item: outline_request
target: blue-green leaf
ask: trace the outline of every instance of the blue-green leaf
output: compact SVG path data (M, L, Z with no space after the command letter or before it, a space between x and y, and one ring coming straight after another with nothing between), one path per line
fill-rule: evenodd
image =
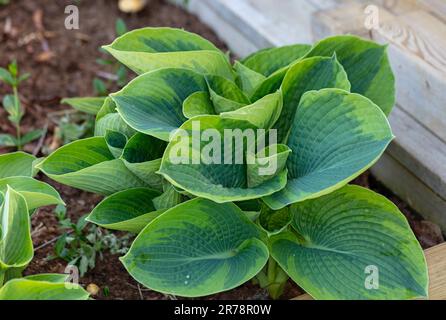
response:
M161 70L150 72L140 76L133 80L125 87L120 91L111 96L117 106L117 110L127 124L138 131L158 138L167 141L171 132L179 127L186 119L183 114L182 109L183 101L193 93L199 91L207 91L207 86L204 77L190 70L182 69L161 69Z
M356 186L347 186L326 196L292 205L291 210L293 214L292 231L285 232L272 237L270 245L272 256L296 283L316 299L409 299L427 296L428 276L425 259L421 248L410 228L408 222L395 205L383 197L369 190Z
M351 91L366 96L381 108L386 115L390 114L391 110L395 103L395 78L391 68L387 54L387 46L382 46L374 42L362 39L358 37L349 35L344 35L327 38L318 42L306 56L308 57L323 56L330 57L335 53L337 58L344 68L352 85Z
M292 151L287 160L288 176L288 183L284 189L270 196L263 199L271 208L278 209L293 203L327 194L343 186L366 170L377 161L393 138L390 126L383 112L373 102L362 96L338 89L325 89L318 91L310 91L304 94L297 109L287 144Z
M131 31L116 39L112 44L102 47L122 63L134 71L139 74L163 68L185 68L203 74L210 74L219 75L229 79L233 79L232 69L225 55L210 42L203 38L195 34L180 29L166 28L144 28Z
M189 297L203 296L235 288L253 277L263 268L269 256L268 250L265 244L261 241L262 235L260 231L244 214L235 204L217 204L208 200L198 198L184 203L169 210L151 222L136 238L129 252L121 259L125 267L133 277L147 287L157 291Z

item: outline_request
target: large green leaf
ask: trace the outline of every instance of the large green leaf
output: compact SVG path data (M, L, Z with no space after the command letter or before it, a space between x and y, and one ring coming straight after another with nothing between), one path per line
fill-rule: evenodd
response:
M56 283L61 283L65 282L70 279L69 278L69 274L59 274L47 273L43 273L41 274L37 274L25 276L24 278L29 280L40 281L44 281Z
M119 158L122 154L124 148L127 143L127 137L126 135L122 133L117 131L107 130L106 134L105 134L104 138L111 153L115 158Z
M248 88L248 96L252 102L256 101L266 95L274 92L279 89L286 74L290 66L302 58L311 49L310 45L294 45L275 48L270 48L259 51L242 60L242 66L236 63L235 67L241 83L242 88ZM264 78L259 77L259 74L264 76Z
M159 169L161 164L161 158L166 147L166 143L153 137L141 133L137 133L128 141L123 151L122 160L127 168L135 175L145 182L150 187L161 190L162 186L162 177L156 173Z
M144 28L131 31L118 38L111 44L103 47L112 55L122 63L137 73L140 74L162 68L186 68L202 74L213 74L222 76L231 79L233 78L232 69L225 55L210 42L195 34L183 30L170 28Z
M250 101L248 98L238 86L233 82L222 77L218 76L207 76L206 78L208 85L211 99L216 113L226 112L235 110L250 103Z
M195 116L204 115L210 115L215 114L214 106L213 105L210 96L208 92L195 92L185 99L183 103L183 113L185 117L189 119Z
M175 187L170 184L169 184L162 194L156 198L152 199L154 205L157 210L168 209L169 209L179 204L183 201L183 197L181 193L178 192L175 188Z
M157 291L189 297L203 296L235 288L253 277L263 268L269 256L267 246L260 240L262 236L260 231L243 213L235 204L217 204L208 200L197 198L172 208L150 223L136 238L129 252L121 259L125 267L134 278L146 286Z
M0 155L0 179L2 178L16 176L22 176L33 177L33 162L37 159L33 155L22 152L16 152Z
M116 109L116 105L111 97L106 97L103 104L96 115L95 128L94 136L105 136L108 130L115 131L124 134L128 139L137 132L134 129L127 125L120 115L118 114Z
M258 132L255 126L246 121L233 119L227 119L212 115L194 117L183 124L173 137L164 154L159 172L172 184L196 196L207 198L217 202L238 201L252 199L271 194L283 188L286 183L286 170L276 172L266 181L252 188L248 188L247 169L245 154L248 150L248 146L254 143L245 137L251 136L255 140Z
M248 152L246 158L250 160L247 165L247 184L249 188L252 188L260 185L266 182L275 176L279 172L285 171L287 159L291 151L288 146L281 144L274 144L266 147L255 154Z
M100 203L94 209L87 218L87 220L98 225L109 229L133 232L138 233L151 221L166 210L161 210L157 211L152 201L156 197L161 194L159 192L146 188L133 188L116 193L106 198Z
M106 97L103 103L103 104L99 110L96 115L96 119L94 120L98 121L103 117L108 114L116 112L116 106L110 96Z
M87 300L89 297L89 293L80 286L75 284L67 284L63 282L45 281L34 280L26 278L19 279L14 279L7 282L4 286L0 288L0 300ZM46 280L48 280L47 276Z
M202 76L192 71L185 69L171 69L169 68L150 72L140 76L133 80L125 87L120 91L111 95L117 106L117 110L122 117L130 126L136 130L156 137L163 140L168 141L170 133L179 127L187 119L183 116L182 109L183 101L193 93L199 91L208 91L206 82Z
M73 142L58 149L38 165L39 169L52 179L58 182L80 189L105 195L109 195L119 191L135 187L143 187L148 185L129 171L121 159L115 159L109 150L104 137L94 137Z
M292 231L282 233L271 238L271 253L274 258L296 283L316 299L407 299L427 296L428 275L423 252L405 218L394 204L383 197L369 190L356 186L346 186L341 189L328 195L290 206L294 216L292 222Z
M58 204L64 204L64 203L59 194L53 187L43 182L34 179L29 177L21 177L12 177L0 179L0 192L6 193L8 186L12 188L23 196L26 201L28 209L31 210L44 206Z
M234 64L234 68L237 73L236 81L238 85L242 90L248 97L252 96L256 89L260 84L266 80L265 76L249 68L241 63L237 61Z
M281 232L291 223L292 215L289 207L285 207L279 210L273 210L266 205L262 205L258 219L259 225L269 234L277 234Z
M260 99L266 95L273 93L280 89L281 85L289 67L284 67L274 73L268 77L256 87L250 98L252 102L256 101Z
M103 105L106 98L107 97L77 97L75 98L66 98L62 99L61 103L65 103L69 105L75 109L86 113L96 115L99 111Z
M304 59L291 66L288 70L281 86L283 93L283 110L275 126L278 131L278 141L281 142L285 141L288 135L298 106L301 98L304 93L311 90L317 90L325 88L338 88L350 91L350 84L346 74L342 66L337 61L335 56L330 58L318 57Z
M362 39L358 37L349 35L331 37L318 42L307 55L307 57L323 56L330 57L335 54L347 73L352 86L351 91L365 96L369 98L382 109L385 114L388 115L395 103L395 78L391 68L387 54L387 46L381 46L374 42Z
M94 136L105 136L107 133L107 131L114 131L123 134L128 138L135 134L136 130L127 125L120 115L116 112L112 112L105 115L95 122L95 131Z
M0 209L0 278L2 278L2 273L11 268L23 268L33 259L33 245L31 237L29 211L24 197L8 186L3 203Z
M265 96L254 103L250 105L243 107L233 111L220 113L221 118L244 120L249 122L258 128L270 129L273 125L278 119L281 113L282 109L282 96L280 92L278 92Z
M278 70L282 68L287 66L293 62L301 58L311 49L311 45L299 44L294 45L290 45L281 47L270 48L264 49L254 53L242 60L242 63L247 67L267 77L268 77Z
M343 186L363 172L376 162L393 138L389 124L383 112L367 98L338 89L324 89L319 91L311 91L304 94L298 107L289 138L287 144L292 150L287 162L288 174L288 183L284 189L264 199L271 208L278 209L292 203L320 196L331 192Z

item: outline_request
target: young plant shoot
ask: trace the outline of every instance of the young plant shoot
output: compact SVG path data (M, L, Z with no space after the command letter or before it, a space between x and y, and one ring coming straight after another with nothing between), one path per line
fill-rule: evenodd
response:
M21 125L21 121L25 113L20 101L18 89L20 83L26 80L31 75L27 74L20 75L18 66L15 60L13 62L8 65L8 69L0 68L0 80L12 88L13 93L12 95L8 94L3 97L2 105L8 114L9 121L14 125L16 133L15 136L8 134L0 134L0 147L16 147L20 152L24 145L39 138L44 134L44 130L40 129L32 130L23 135Z

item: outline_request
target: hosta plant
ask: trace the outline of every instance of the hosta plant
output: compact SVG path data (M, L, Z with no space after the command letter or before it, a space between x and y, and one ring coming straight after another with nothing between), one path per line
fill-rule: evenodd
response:
M103 227L138 234L129 251L121 260L128 272L141 284L156 291L187 297L204 296L234 288L252 279L268 290L273 298L279 297L287 280L291 279L316 299L406 299L427 296L427 271L423 253L405 218L389 200L369 190L347 184L377 161L393 138L387 118L394 104L395 83L384 46L349 35L328 38L313 45L295 45L262 50L232 64L227 55L199 36L182 30L166 28L145 28L126 33L104 48L119 61L139 75L122 89L89 109L97 111L94 137L73 142L60 148L36 166L53 180L73 187L104 195L104 199L89 215L88 220Z
M0 155L0 300L46 300L87 299L89 295L80 285L69 283L67 274L40 274L22 277L22 272L32 260L34 253L30 227L30 217L38 207L55 204L62 204L63 202L56 190L48 184L35 180L33 167L37 159L31 155L21 152Z

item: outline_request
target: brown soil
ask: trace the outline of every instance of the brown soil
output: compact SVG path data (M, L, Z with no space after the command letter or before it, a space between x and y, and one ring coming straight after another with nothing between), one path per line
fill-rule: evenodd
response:
M71 31L64 28L64 8L73 1L28 0L13 0L9 6L0 6L0 66L5 67L10 60L17 59L22 72L29 72L33 75L20 88L21 100L25 107L27 113L23 122L25 131L48 125L49 130L43 144L50 146L55 125L48 121L46 115L51 112L68 108L59 104L60 98L72 96L93 96L92 81L99 71L108 71L94 61L103 55L97 50L101 45L110 43L115 37L114 28L116 18L122 17L130 29L146 26L164 26L181 27L200 34L213 42L222 49L227 48L208 27L199 22L197 18L172 5L160 0L150 0L146 9L138 14L126 15L118 12L116 0L79 1L80 17L80 29ZM109 296L105 298L101 290L96 299L173 299L174 297L164 295L140 287L125 270L116 255L105 252L102 261L98 261L94 270L90 271L81 281L85 286L93 282L102 289L108 287ZM53 252L54 244L43 245L61 234L51 206L39 210L32 218L33 239L36 249L35 258L26 270L26 274L49 272L64 272L66 262L59 259L49 261L45 258ZM379 184L369 173L365 173L354 182L368 187L386 196L396 204L407 217L417 237L424 249L444 241L438 226L420 218L409 206ZM84 214L88 213L100 201L100 197L51 182L46 178L39 176L43 180L52 184L59 190L67 205L69 217L74 221ZM267 292L250 282L236 289L208 297L210 299L268 299ZM0 107L0 132L14 133L13 128L6 119L6 113ZM287 286L284 299L291 298L301 293L300 289L290 282ZM0 96L8 92L8 88L0 83ZM26 150L34 151L37 143L27 145ZM0 149L0 153L10 151Z

